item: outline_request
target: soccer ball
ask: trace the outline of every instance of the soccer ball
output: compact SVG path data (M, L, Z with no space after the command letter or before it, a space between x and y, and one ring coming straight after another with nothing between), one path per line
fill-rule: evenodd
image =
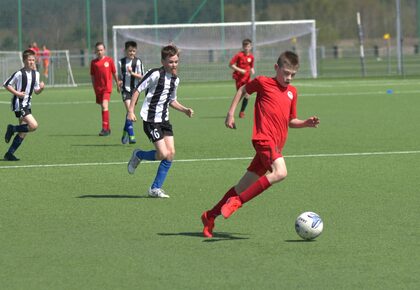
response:
M319 215L313 212L304 212L297 217L295 223L295 229L298 235L302 238L306 240L311 240L315 238L321 234L323 230L323 222Z

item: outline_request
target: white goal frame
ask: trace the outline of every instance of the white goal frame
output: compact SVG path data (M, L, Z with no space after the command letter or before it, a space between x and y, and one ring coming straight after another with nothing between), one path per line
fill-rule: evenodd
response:
M40 73L41 79L47 87L75 87L77 86L75 82L70 62L70 57L69 50L50 50L50 58L48 78L43 77L43 69L42 54L40 57L40 66L38 69ZM13 73L23 67L22 52L18 51L0 51L0 77L2 77L2 81L6 80ZM57 71L57 64L62 61L66 62L60 66L61 70L59 74L61 74L65 81L58 80L56 69ZM61 57L57 57L58 54Z
M297 47L297 52L305 68L299 74L305 77L314 78L318 77L317 68L316 37L316 24L315 20L292 20L290 21L235 22L216 23L178 24L138 25L117 25L112 27L113 33L113 56L116 63L123 56L124 44L124 40L131 40L136 41L139 47L139 55L145 64L147 70L160 64L160 54L157 54L160 48L173 41L181 50L182 72L185 75L190 68L185 68L185 61L192 61L191 52L211 50L219 54L223 51L229 51L229 55L226 58L232 57L234 51L238 52L241 48L242 39L253 37L252 32L254 28L256 32L253 45L253 49L257 71L257 75L266 74L272 74L273 70L272 66L275 62L278 56L281 51L275 51L272 56L265 55L264 46L270 45L272 47L281 42L279 49L283 50L287 45L287 49L291 50L296 48L292 43L292 39L298 39L305 36L305 47L300 49ZM221 31L224 29L233 27L240 27L248 31L245 35L239 35L227 38L220 41L208 40L207 47L203 48L203 41L197 47L194 41L194 36L192 36L191 43L175 39L169 39L169 37L161 39L150 37L153 32L157 35L162 32L174 29L179 29L178 34L186 33L187 34L193 29L201 28L205 29L213 28L217 28ZM230 78L230 72L225 58L220 64L219 72L217 76L225 80ZM275 31L269 33L273 36L271 40L266 34L264 41L259 35L258 28L264 26ZM154 46L159 49L155 51L154 55L144 55L143 46ZM294 34L281 27L304 26L306 31L299 31ZM198 74L202 75L206 69L201 68L201 74L197 71L192 73L190 78L183 76L182 80L190 80ZM201 81L207 81L204 79L198 79ZM140 34L144 32L144 36ZM223 34L220 38L224 38ZM227 71L226 75L223 71ZM212 73L208 70L208 74ZM206 57L201 57L205 60Z

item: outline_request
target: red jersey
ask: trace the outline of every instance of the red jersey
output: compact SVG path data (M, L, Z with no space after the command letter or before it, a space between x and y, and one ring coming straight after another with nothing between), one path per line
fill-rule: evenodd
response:
M244 75L236 71L234 71L232 75L233 79L238 80L245 79L249 80L251 75L251 70L254 66L254 56L251 54L246 55L243 51L241 51L236 54L233 57L230 62L230 66L234 64L238 67L247 71Z
M254 123L252 140L273 141L277 148L281 151L286 141L288 133L288 126L291 119L297 118L297 112L296 108L297 100L297 92L296 88L290 85L286 87L280 86L276 79L263 76L259 76L247 84L245 88L248 94L257 93L254 111Z
M44 49L41 54L43 60L51 58L50 57L51 53L49 49Z
M31 47L30 50L32 50L35 54L36 59L38 62L40 55L40 50L36 45L35 47Z
M96 94L100 94L109 93L109 95L112 91L112 75L116 73L115 65L112 58L106 56L101 59L94 59L91 61L90 72L91 76L93 76L94 82L94 89Z

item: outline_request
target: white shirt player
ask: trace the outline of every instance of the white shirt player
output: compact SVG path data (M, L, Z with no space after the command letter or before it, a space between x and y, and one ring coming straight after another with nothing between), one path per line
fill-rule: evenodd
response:
M120 75L119 77L123 82L122 86L123 90L127 92L131 92L131 88L135 88L138 84L138 79L130 74L130 72L128 68L131 67L134 73L143 75L144 73L144 69L142 61L138 58L131 59L127 57L120 59L118 63L120 69L119 70Z
M12 111L18 111L24 108L31 109L31 100L33 92L40 89L40 75L38 71L21 69L13 74L11 77L4 82L4 86L13 86L16 90L21 92L25 91L25 95L22 99L15 96L12 97Z
M138 92L146 91L146 95L140 113L141 117L144 121L158 123L169 120L169 104L177 99L177 89L180 80L177 76L166 72L162 66L161 68L153 69L147 72L142 79L137 87Z

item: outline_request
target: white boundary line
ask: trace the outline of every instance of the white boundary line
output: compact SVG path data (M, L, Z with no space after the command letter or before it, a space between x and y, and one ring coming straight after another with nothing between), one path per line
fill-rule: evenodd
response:
M283 156L286 158L312 158L335 157L350 157L367 156L390 155L399 155L416 154L420 154L420 150L416 150L414 151L400 151L378 152L345 153L319 154L293 155ZM99 162L87 163L53 164L45 164L23 165L1 166L0 165L0 169L8 169L31 168L39 168L62 167L72 167L95 166L99 166L118 165L127 164L128 160L123 162ZM250 160L254 157L235 157L231 158L215 158L193 159L174 160L174 162L197 162L222 161L245 160ZM155 163L160 161L146 161L143 163Z
M387 95L386 90L382 91L375 91L352 93L353 92L334 93L336 92L328 93L301 93L300 96L303 97L326 97L333 96L337 97L344 96L353 96L378 94ZM94 105L95 103L91 101L65 101L61 102L44 102L46 103L41 102L37 103L37 106L62 105ZM183 97L182 100L195 101L223 100L228 99L232 99L232 96L221 96L217 97ZM407 91L401 91L393 92L393 94L420 94L420 90L411 90ZM0 105L10 105L10 101L0 101ZM110 100L110 103L121 103L121 100Z

